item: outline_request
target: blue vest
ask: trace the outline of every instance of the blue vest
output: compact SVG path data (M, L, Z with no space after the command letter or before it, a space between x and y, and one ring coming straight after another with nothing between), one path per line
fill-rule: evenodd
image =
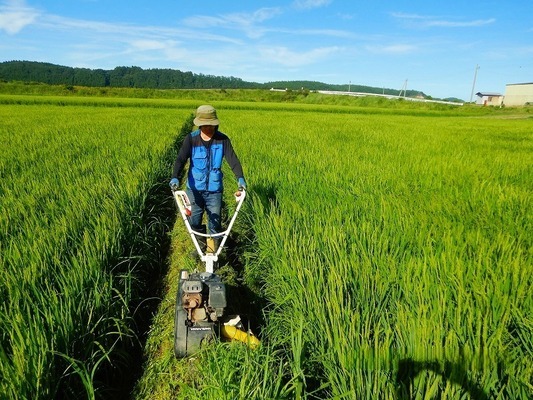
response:
M221 169L224 155L224 148L222 140L217 140L217 132L207 147L203 143L200 136L200 130L192 132L192 145L187 184L188 188L199 191L219 192L223 192L223 174Z

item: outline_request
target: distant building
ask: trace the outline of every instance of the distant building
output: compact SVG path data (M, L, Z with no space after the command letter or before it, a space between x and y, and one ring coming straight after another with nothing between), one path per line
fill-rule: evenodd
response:
M476 104L486 106L501 106L503 102L504 97L502 94L496 93L485 93L480 92L476 93L477 98L476 103Z
M521 83L519 84L507 84L505 93L504 104L507 106L523 106L528 104L533 105L533 83Z

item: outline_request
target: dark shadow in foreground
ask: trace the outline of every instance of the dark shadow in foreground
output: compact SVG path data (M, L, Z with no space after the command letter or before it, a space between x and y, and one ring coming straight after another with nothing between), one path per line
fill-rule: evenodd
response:
M468 372L463 365L457 363L445 362L443 365L437 361L429 361L419 362L409 358L400 360L396 380L397 390L396 394L398 399L410 399L415 397L412 391L414 379L421 373L425 371L431 371L442 376L447 381L460 386L464 392L468 393L472 399L481 400L489 400L488 396L477 383L468 378Z

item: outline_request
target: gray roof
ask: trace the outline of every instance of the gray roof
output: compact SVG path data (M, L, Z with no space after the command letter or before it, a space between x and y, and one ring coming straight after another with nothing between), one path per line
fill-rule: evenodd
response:
M520 83L508 84L505 86L518 85L533 85L533 82L529 82L531 83Z
M483 97L484 96L503 96L502 94L498 93L484 92L486 93L481 92L477 92L476 95L477 96Z

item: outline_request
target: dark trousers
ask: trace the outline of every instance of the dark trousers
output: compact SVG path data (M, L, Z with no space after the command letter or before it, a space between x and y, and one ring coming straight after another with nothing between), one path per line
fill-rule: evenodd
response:
M202 219L204 211L207 213L208 225L208 233L213 234L221 231L221 217L222 193L220 192L196 191L188 189L187 194L191 203L191 213L190 220L191 228L196 231L201 231L202 227Z

